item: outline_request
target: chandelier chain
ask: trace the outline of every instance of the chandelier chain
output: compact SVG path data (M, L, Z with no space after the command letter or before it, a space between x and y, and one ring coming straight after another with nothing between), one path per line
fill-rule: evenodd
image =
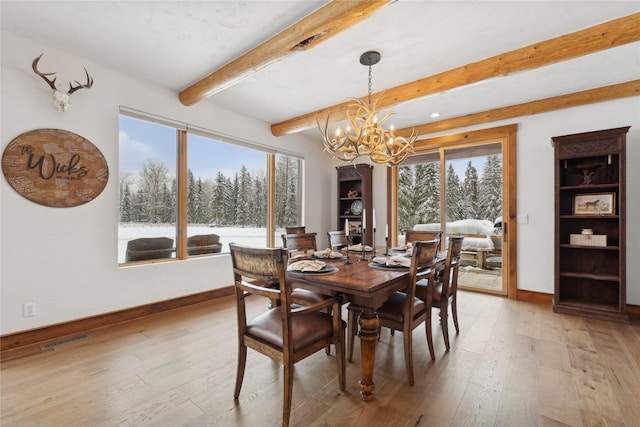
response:
M378 119L379 111L377 107L381 100L382 95L374 102L372 98L372 66L380 62L380 53L371 51L360 56L360 64L369 66L368 75L368 97L366 102L361 98L353 98L354 102L346 112L348 123L343 131L339 126L335 129L335 136L329 136L329 115L323 127L316 118L326 151L341 161L353 161L360 156L368 155L373 162L393 166L400 164L406 157L414 152L413 144L417 136L413 130L410 137L406 138L394 134L393 126L388 129L383 128L383 122L393 115L393 111Z

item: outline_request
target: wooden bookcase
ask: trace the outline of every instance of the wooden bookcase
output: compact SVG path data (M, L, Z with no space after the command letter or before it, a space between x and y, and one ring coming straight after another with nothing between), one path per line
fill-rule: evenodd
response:
M357 164L337 167L337 194L338 198L337 209L337 230L344 230L345 226L345 219L348 219L350 227L350 240L354 245L362 242L362 234L354 229L361 231L363 217L358 208L360 205L366 213L366 222L367 226L365 244L372 245L373 239L373 232L372 228L373 224L372 193L372 174L373 166L366 164Z
M625 219L625 193L626 137L629 127L618 128L577 134L553 137L552 141L555 151L555 267L554 312L576 314L609 320L628 322L630 317L626 314ZM583 230L591 230L593 235L583 234Z

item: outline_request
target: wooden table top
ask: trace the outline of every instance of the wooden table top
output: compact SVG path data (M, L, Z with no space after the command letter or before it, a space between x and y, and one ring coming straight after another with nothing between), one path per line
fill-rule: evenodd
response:
M367 261L361 261L359 253L350 254L351 264L344 264L344 260L325 260L328 266L335 266L339 270L328 274L304 273L291 271L287 272L288 277L299 287L327 294L344 296L348 300L361 306L375 310L383 304L392 293L406 288L408 280L408 268L383 269L370 266L372 255L368 254ZM442 260L444 260L444 256L439 256Z

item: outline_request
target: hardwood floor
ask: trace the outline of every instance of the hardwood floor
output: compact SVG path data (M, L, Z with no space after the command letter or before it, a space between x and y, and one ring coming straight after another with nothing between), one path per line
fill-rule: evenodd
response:
M407 385L401 331L392 336L384 329L377 347L375 373L375 401L368 403L360 401L358 382L360 375L359 343L354 354L354 362L347 366L347 391L339 390L334 356L320 352L296 364L291 424L303 426L631 426L640 426L640 324L627 325L552 313L550 306L461 291L459 295L460 335L451 334L451 352L445 353L440 326L434 326L435 362L430 360L423 327L414 330L415 387ZM280 426L283 382L281 366L263 356L249 350L245 377L239 403L233 401L237 351L234 300L230 297L88 333L88 337L1 363L1 426ZM264 308L264 300L254 298L249 305L254 315Z

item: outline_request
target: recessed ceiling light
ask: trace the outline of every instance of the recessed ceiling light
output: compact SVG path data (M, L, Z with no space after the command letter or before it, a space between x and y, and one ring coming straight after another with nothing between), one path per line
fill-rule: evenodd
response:
M430 115L431 118L435 118L440 117L441 114L439 112L435 112Z

